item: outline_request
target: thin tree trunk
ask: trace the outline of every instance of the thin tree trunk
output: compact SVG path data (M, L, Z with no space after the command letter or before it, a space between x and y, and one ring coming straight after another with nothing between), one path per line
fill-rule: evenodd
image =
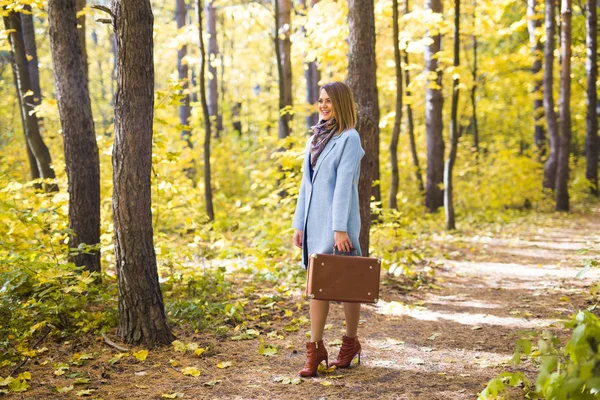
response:
M459 135L458 117L459 83L459 76L455 74L453 80L453 85L451 109L450 136L450 149L444 172L444 206L446 217L446 229L451 230L456 228L454 207L453 202L453 170L456 160ZM456 69L460 64L460 0L455 0L454 27L454 60L453 64Z
M556 211L569 211L569 195L568 191L569 171L569 164L571 133L570 99L571 95L571 57L572 53L571 44L571 29L572 7L572 0L562 0L561 6L562 22L561 35L562 33L561 46L562 66L561 70L560 89L560 136L556 185Z
M316 103L319 97L320 87L319 89L320 73L316 61L312 61L305 64L306 95L306 99L312 110L306 118L307 129L307 133L311 134L311 127L318 123L319 112L316 109ZM300 0L304 10L308 13L306 0ZM320 1L318 0L311 0L311 8ZM302 27L303 32L306 30Z
M115 36L117 40L117 88L115 98L115 129L113 151L113 206L116 266L119 295L119 335L125 342L135 344L143 343L149 347L171 343L174 337L167 323L158 277L154 246L151 207L151 182L154 91L153 40L153 16L149 0L130 1L126 0L115 0L112 4Z
M181 129L180 134L181 138L186 141L188 147L193 148L190 131L187 127L189 124L189 120L191 112L189 95L188 91L189 87L188 69L188 65L184 58L187 54L187 44L184 44L177 52L177 62L178 78L182 87L180 104L179 105L179 116L180 124L185 127ZM186 24L187 5L185 0L176 0L175 11L175 18L178 31L180 31Z
M30 101L36 106L40 104L42 96L41 93L37 49L34 24L32 10L30 5L24 5L24 11L21 15L21 20L23 32L23 37L25 45L25 49L28 59L28 66L30 78L31 88L33 92L33 97Z
M364 255L369 255L369 234L371 223L371 211L370 207L371 197L376 192L372 182L378 178L379 162L379 108L376 77L374 5L373 0L349 0L348 7L348 21L349 27L348 46L348 73L347 82L353 93L357 108L358 119L356 129L360 133L362 146L366 154L361 161L361 174L359 182L359 204L361 220L360 245Z
M291 0L274 0L275 8L275 43L278 66L279 88L279 108L280 112L278 137L281 139L289 136L291 132L292 110L292 79L291 56L291 42L290 38L291 30ZM279 38L283 35L283 39Z
M544 51L544 75L543 79L544 91L544 97L543 99L547 125L550 151L544 167L544 171L543 188L556 189L556 175L558 159L559 129L557 117L555 110L553 91L553 76L556 21L555 16L555 0L546 0L545 11L545 19L546 39Z
M211 124L206 95L205 80L206 58L206 52L203 39L202 12L202 1L198 0L197 9L198 28L199 32L200 56L200 68L199 72L200 98L204 119L205 132L204 149L204 173L205 195L206 212L210 221L214 221L214 214L212 198L211 177L210 152Z
M76 0L76 8L77 14L81 15L77 18L77 22L80 27L78 29L78 37L81 45L84 63L84 72L88 78L88 59L86 41L86 15L82 12L86 6L86 0Z
M7 15L3 17L6 29L10 32L8 37L12 52L17 79L17 92L23 107L23 114L27 120L24 129L27 141L35 157L40 177L44 179L55 179L55 173L52 167L52 161L49 150L44 142L39 130L39 126L37 117L33 111L35 106L30 100L30 96L26 95L31 89L31 83L28 64L25 52L25 48L22 29L21 14L9 11ZM54 183L44 183L43 187L46 192L53 192L58 190L58 186Z
M25 109L21 98L17 92L17 96L21 118L26 149L31 176L32 181L40 178L40 174L35 157L31 149L27 140L26 129L26 122ZM11 52L8 57L10 57L11 69L13 73L13 77L15 88L18 88L18 79L16 67L16 63L14 61L14 57ZM40 190L42 189L42 185L38 183L34 184L34 189Z
M476 99L478 84L478 43L477 36L475 31L476 27L476 0L472 0L473 12L473 33L472 37L473 49L473 68L472 73L473 87L472 85L470 96L472 108L472 112L471 125L473 137L473 146L476 152L479 152L479 137L477 113L477 103Z
M586 27L587 33L586 37L587 57L586 63L587 85L587 104L586 127L586 177L590 184L591 188L591 193L597 197L599 196L598 179L598 165L599 149L600 145L598 135L598 123L597 106L598 102L596 82L598 77L597 58L597 0L587 0L587 6Z
M96 57L97 78L99 82L100 87L101 99L107 99L107 92L104 79L103 64L103 59L99 57ZM106 135L107 128L110 123L108 117L102 108L100 108L100 111L102 119L102 131ZM91 36L93 44L96 49L98 48L98 38L96 29L94 28L92 31ZM88 83L89 85L89 78Z
M424 193L425 191L420 164L417 151L414 130L414 123L413 112L411 104L407 102L406 106L407 120L407 129L409 138L410 146L416 180L418 185L419 192ZM408 68L404 68L404 78L406 89L406 97L410 97L412 94L409 89L410 83L410 73ZM403 53L404 63L406 67L409 65L409 58L408 54L405 50ZM409 0L405 0L405 13L409 13Z
M392 137L390 143L391 180L389 199L389 209L397 209L397 195L399 183L398 160L397 151L401 125L403 101L402 103L403 89L401 59L399 44L398 0L393 0L392 4L393 10L392 18L393 32L393 42L396 80L396 95L395 116Z
M541 25L541 20L538 15L537 10L538 0L528 0L527 14L528 20L528 30L533 59L532 71L534 83L532 94L534 99L533 103L534 127L534 142L540 155L543 155L545 151L545 132L542 124L543 116L543 96L541 93L543 83L539 75L542 68L542 61L544 46L537 36L536 32Z
M443 104L443 96L441 91L442 85L442 72L439 68L438 55L441 49L441 36L438 32L435 36L431 37L432 41L430 45L425 47L425 59L426 69L430 74L434 74L436 77L435 81L427 80L426 95L426 108L425 112L427 143L427 152L428 156L427 165L427 176L425 204L430 212L435 212L439 207L443 206L444 200L444 195L441 186L443 181L444 169L444 143L442 134L443 126L442 114ZM435 13L442 13L443 9L441 0L425 0L425 8L430 10Z
M219 50L217 40L216 17L216 11L214 7L214 0L208 0L206 3L206 21L208 37L208 70L209 76L207 88L207 97L209 113L213 124L215 137L218 138L223 128L222 123L222 117L219 112L219 105L218 78L216 64L217 57L219 56Z
M78 251L80 245L94 246L100 244L100 174L98 149L96 140L89 93L85 62L77 28L76 9L76 0L49 0L48 8L49 33L57 100L62 128L69 197L69 228L71 232L68 246L72 249L71 261L91 272L101 272L100 251L88 249Z

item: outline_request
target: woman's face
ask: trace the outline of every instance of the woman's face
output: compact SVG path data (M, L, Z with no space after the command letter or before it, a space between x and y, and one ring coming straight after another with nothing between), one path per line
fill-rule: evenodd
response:
M320 116L319 120L330 120L334 115L334 111L333 104L327 92L323 89L320 93L320 96L318 100L319 110Z

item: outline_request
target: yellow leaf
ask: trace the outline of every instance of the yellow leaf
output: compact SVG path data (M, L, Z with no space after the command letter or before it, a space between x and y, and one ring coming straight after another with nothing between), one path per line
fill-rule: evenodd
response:
M81 390L76 393L76 395L80 397L85 396L91 396L95 391L95 389L87 389L85 390Z
M320 384L324 386L331 386L332 384L331 382L327 381L321 381Z
M200 356L207 350L204 348L199 348L194 351L194 354L199 357Z
M133 355L137 360L141 361L145 361L149 353L148 350L141 350L137 352L132 353L134 354Z
M184 397L184 394L179 392L174 392L176 393L168 394L161 394L161 398L169 399L182 398Z
M232 364L232 363L228 361L226 362L221 362L217 364L217 368L222 369L230 367Z
M175 360L171 360L173 359L169 360L169 362L170 366L174 367L178 365L178 362Z
M73 390L74 388L73 384L68 386L62 387L57 386L55 389L58 393L67 393Z
M200 375L200 370L194 367L187 367L182 369L182 372L184 375L196 377Z
M176 352L185 352L187 349L187 347L183 342L176 340L172 342L173 347Z

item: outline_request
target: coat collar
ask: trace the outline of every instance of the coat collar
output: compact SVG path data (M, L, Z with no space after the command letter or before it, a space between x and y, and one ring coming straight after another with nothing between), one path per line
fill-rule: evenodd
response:
M319 157L315 166L313 173L312 181L313 183L319 170L321 165L322 165L323 161L326 157L336 145L336 140L342 135L337 135L339 136L334 137L330 140L329 141Z

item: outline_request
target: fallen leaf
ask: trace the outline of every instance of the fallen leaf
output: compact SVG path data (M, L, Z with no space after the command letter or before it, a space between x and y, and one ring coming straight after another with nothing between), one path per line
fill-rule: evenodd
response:
M90 379L88 378L77 378L72 382L74 386L75 385L82 384L86 384L90 383Z
M440 337L440 333L435 332L430 336L429 335L428 340L432 340L432 341L436 339L439 335Z
M172 399L179 398L183 398L184 396L184 394L179 392L174 392L176 393L168 394L161 394L161 398Z
M331 386L332 384L331 382L327 381L321 381L320 384L327 387L327 386Z
M217 368L222 369L224 369L229 367L233 364L229 361L225 362L221 362L217 364Z
M184 352L187 350L187 346L182 342L178 340L176 340L172 342L173 347L176 352Z
M170 366L175 367L178 365L178 362L175 360L170 359L169 362Z
M76 391L76 395L80 397L87 396L91 396L95 391L95 389L88 389L84 390L81 390L77 392Z
M137 352L132 353L134 354L132 355L138 360L143 362L144 361L145 361L149 353L149 351L147 350L141 350Z
M480 330L483 328L480 326L474 326L470 329L475 330Z
M412 357L408 359L409 364L416 365L424 365L425 363L426 362L422 359L417 357Z
M59 386L55 387L55 390L59 393L67 393L73 390L74 388L73 384L68 386L60 387Z
M199 357L200 356L207 350L204 348L199 348L194 351L194 354Z
M205 382L204 381L203 386L208 387L213 387L218 384L222 382L221 380L210 380L212 381Z
M187 367L182 369L182 372L184 375L196 377L200 375L201 371L194 367Z

